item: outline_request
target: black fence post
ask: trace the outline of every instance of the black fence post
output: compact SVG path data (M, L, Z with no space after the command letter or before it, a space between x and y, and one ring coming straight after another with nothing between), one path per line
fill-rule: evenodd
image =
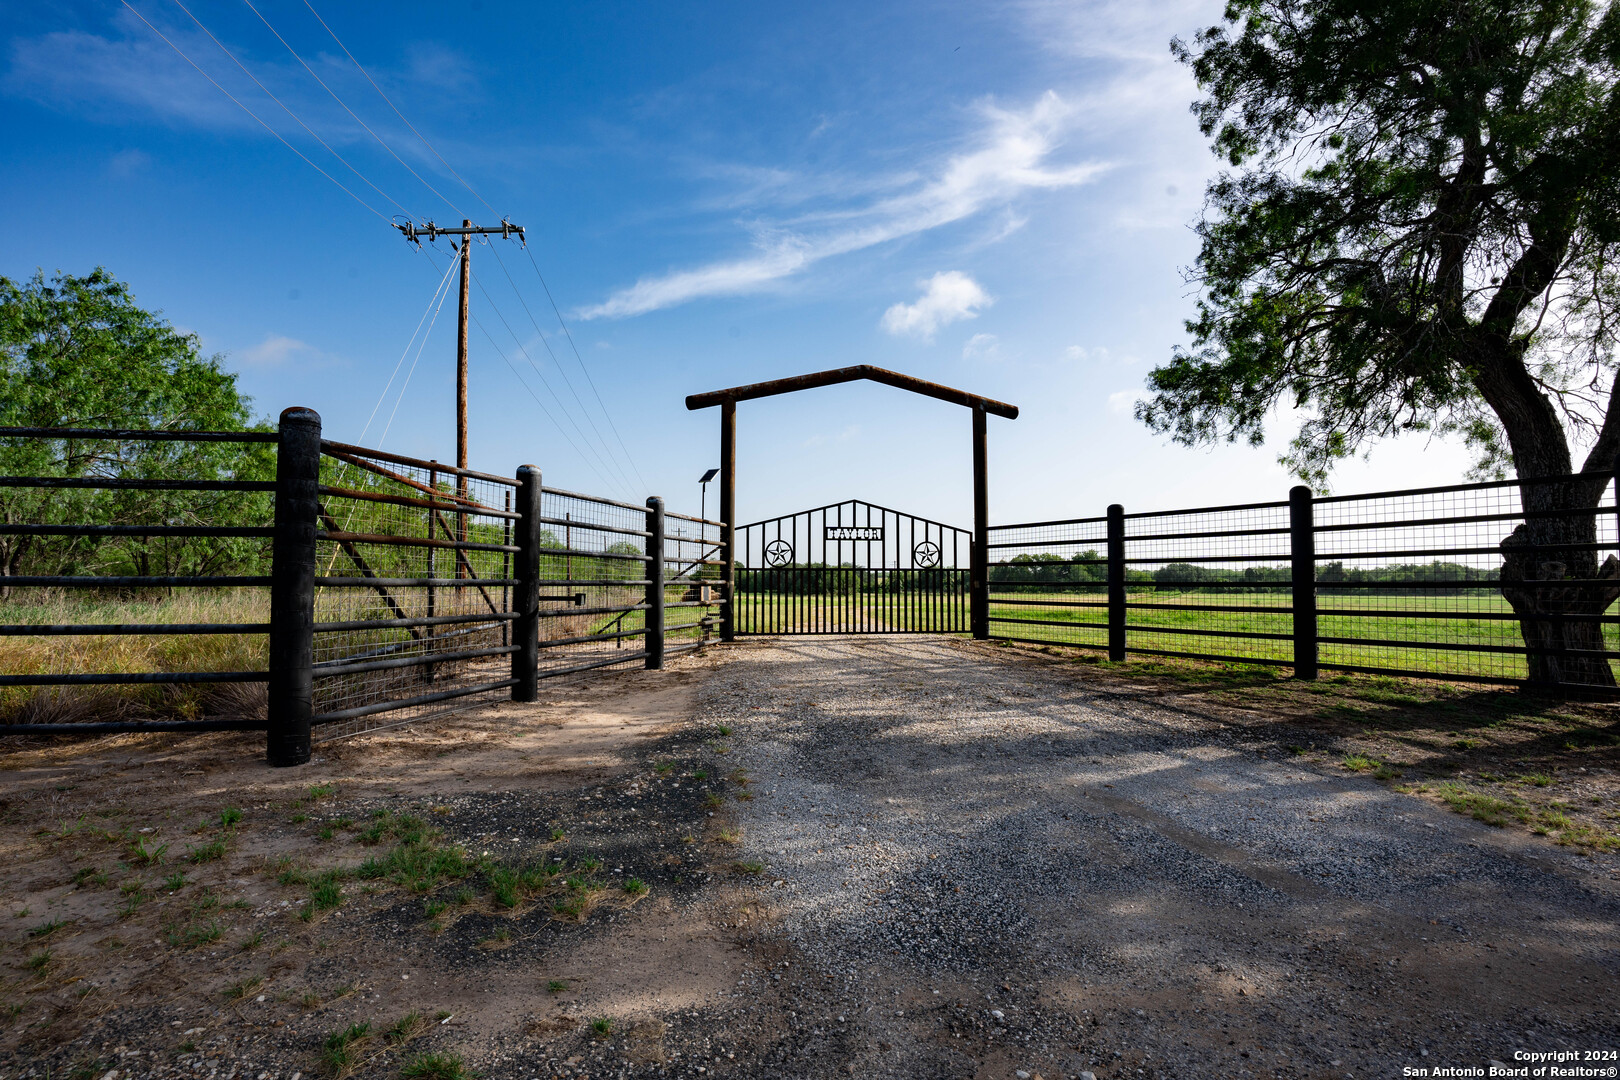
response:
M989 639L989 587L987 433L987 413L982 405L974 405L972 409L972 447L974 526L970 549L970 628L973 639Z
M647 525L648 583L645 596L645 668L649 670L662 670L664 665L665 632L665 606L664 549L665 517L664 501L659 497L654 496L647 499Z
M511 677L516 680L511 691L511 700L515 702L535 702L538 697L539 627L538 602L539 550L541 543L541 471L531 464L518 468L515 512L520 515L516 523L516 553L513 578L518 582L513 592L513 610L518 616L513 625L513 643L517 649L511 656Z
M1107 537L1108 649L1110 661L1123 661L1126 657L1126 607L1124 548L1124 510L1122 504L1111 504L1107 510Z
M736 580L735 469L736 405L733 400L721 403L721 436L720 440L721 474L720 508L722 559L721 588L725 605L721 610L720 638L722 642L733 642L736 631Z
M1300 485L1290 489L1290 525L1293 643L1293 665L1295 678L1311 681L1318 677L1318 624L1316 599L1314 519L1313 491L1307 486Z
M280 414L272 545L271 602L271 627L268 641L267 762L278 767L304 764L310 759L313 703L314 608L321 441L321 417L312 409L293 407Z

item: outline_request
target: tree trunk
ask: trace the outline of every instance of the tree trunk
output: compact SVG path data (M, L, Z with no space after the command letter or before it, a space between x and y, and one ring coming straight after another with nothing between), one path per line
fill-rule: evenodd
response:
M1512 318L1505 319L1502 334L1484 334L1477 343L1475 385L1501 423L1512 451L1526 519L1500 544L1504 556L1500 574L1501 592L1521 619L1521 633L1526 646L1528 678L1532 684L1615 687L1616 680L1605 650L1602 616L1620 595L1620 562L1612 553L1599 565L1595 544L1597 513L1599 504L1614 472L1610 462L1570 480L1575 471L1566 434L1553 405L1530 374L1524 362L1525 340L1511 338Z
M1521 491L1527 519L1502 541L1501 591L1521 620L1521 633L1527 649L1528 680L1533 684L1615 687L1616 681L1606 650L1603 622L1599 619L1620 595L1620 560L1610 553L1599 566L1596 550L1587 546L1596 542L1596 517L1597 503L1604 489L1601 473L1594 479L1556 483L1525 482ZM1589 511L1556 515L1557 511Z

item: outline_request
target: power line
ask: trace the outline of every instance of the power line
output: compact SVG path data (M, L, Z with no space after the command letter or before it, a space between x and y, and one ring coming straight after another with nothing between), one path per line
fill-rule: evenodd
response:
M126 0L120 1L157 36L225 96L262 126L279 141L313 169L374 215L387 222L388 218L315 163L289 142L277 131L225 88L191 59L187 54L150 22Z
M606 458L600 455L528 352L481 282L478 286L498 315L526 360L569 420L571 425L594 457L605 467L618 473L627 490L633 490L630 480L584 402L561 364L518 287L496 250L504 275L513 289L568 389L592 428L597 442L607 454ZM336 151L271 90L180 0L173 0L176 6L268 97L302 128L324 149L341 164L374 191L398 209L408 218L412 216L405 206L382 189ZM302 160L379 218L387 219L377 210L309 158L191 59L182 49L159 30L126 0L120 1L162 40L230 100L255 120ZM455 210L455 204L430 184L395 152L386 140L360 118L313 69L249 0L243 0L246 5L321 87L375 140L416 179L433 194ZM529 256L532 265L574 354L597 402L630 468L645 487L645 481L615 424L557 306L531 252ZM488 208L494 209L454 168L408 120L315 10L309 0L305 0L306 7L344 52L383 100L417 137L468 191ZM557 423L532 389L497 345L497 351L553 423ZM403 352L367 422L366 431L374 420L376 412L398 373L398 369L404 358ZM580 456L604 482L612 483L600 472L581 449L558 426L558 430L569 442ZM396 402L384 435L389 427L403 397L404 385ZM423 350L419 348L411 369L406 378L407 385ZM442 281L435 293L436 300L445 287ZM480 330L489 338L488 331L479 323ZM435 321L439 310L435 309L433 317ZM410 346L409 342L405 348L408 354Z
M478 284L480 290L507 330L520 352L553 398L590 453L606 468L614 469L618 466L597 453L563 401L540 370L505 317L488 293L482 282L475 274L472 279ZM622 469L618 469L623 486L620 491L633 494L633 487Z
M448 297L449 290L442 283L437 297L438 301L433 314L433 320L429 324L427 333L423 335L415 357L398 394L388 421L379 439L378 448L380 449L387 436L408 387L409 382L418 364L439 313L442 309L444 299ZM444 281L448 282L450 275L447 270Z
M310 0L303 0L306 7L394 113L467 191L493 213L498 213L492 205L458 173L450 163L403 114L316 10ZM531 264L564 333L598 404L617 442L632 470L645 488L646 484L613 419L567 326L532 253L525 245Z
M190 18L229 59L314 139L335 158L386 200L394 205L406 216L410 216L408 210L350 164L271 91L179 0L172 1Z
M582 460L605 486L611 487L615 486L613 481L603 475L596 465L583 455L567 436L516 367L498 345L477 317L471 316L473 322L524 387L536 404L558 432L562 434Z
M558 321L582 370L602 412L632 468L636 472L644 487L648 487L614 422L611 413L605 405L587 366L584 361L541 272L531 250L525 245L525 251Z
M470 320L484 335L496 352L529 394L553 428L563 439L579 458L597 477L605 486L614 487L614 483L603 474L572 439L506 355L476 316L469 313ZM431 250L419 246L418 250L427 257L431 265L438 269ZM491 300L491 308L498 309ZM451 267L457 262L452 259Z
M366 435L402 364L422 330L423 323L427 321L431 313L434 325L448 291L447 287L455 267L455 262L451 262L429 302L378 398L359 437L356 441L363 444ZM417 351L418 361L427 340L426 334L422 338L422 345ZM430 336L433 324L428 324L428 332ZM416 363L413 359L412 371Z
M565 383L581 412L586 418L600 444L628 484L629 478L618 463L617 457L597 426L588 408L578 394L566 370L559 361L544 332L539 326L520 290L505 266L498 250L491 247L503 272L551 359L553 364ZM634 470L633 460L630 465Z
M430 184L396 153L389 144L358 116L292 47L250 0L243 0L244 4L255 14L315 81L400 164L419 182L460 216L462 212L451 201Z
M376 91L382 99L428 149L467 190L493 213L498 213L454 168L410 122L391 100L313 7L309 0L304 0L307 8Z

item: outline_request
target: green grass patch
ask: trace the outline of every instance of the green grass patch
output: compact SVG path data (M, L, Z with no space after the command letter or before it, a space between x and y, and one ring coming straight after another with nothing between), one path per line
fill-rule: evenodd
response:
M208 843L188 849L186 860L194 864L198 864L219 860L226 854L226 845L224 839L216 839Z
M404 1080L470 1080L475 1074L470 1071L459 1056L441 1051L418 1055L410 1060L401 1068L400 1075Z

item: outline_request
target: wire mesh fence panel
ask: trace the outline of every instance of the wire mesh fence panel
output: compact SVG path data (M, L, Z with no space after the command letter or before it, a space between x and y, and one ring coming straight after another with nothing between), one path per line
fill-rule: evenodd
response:
M1293 501L1143 513L991 528L991 636L1132 653L1288 665L1312 678L1317 667L1474 680L1614 687L1614 661L1620 658L1620 617L1610 611L1620 592L1620 512L1611 478L1591 474L1316 498L1299 488Z
M992 527L989 531L989 618L992 637L1093 648L1107 648L1106 520L1101 517Z
M1536 659L1565 666L1557 682L1601 682L1620 646L1620 631L1608 606L1613 597L1601 584L1584 586L1617 544L1612 488L1596 509L1535 509L1553 482L1513 482L1316 499L1316 571L1321 665L1325 667L1442 674L1462 678L1517 681L1530 678ZM1528 568L1531 581L1516 588L1514 581Z
M1123 515L1127 650L1143 653L1199 654L1238 662L1293 662L1293 632L1288 503L1283 502Z
M539 563L540 629L540 673L542 677L600 666L644 661L649 570L647 508L549 488L542 488Z
M323 463L317 551L314 666L317 737L327 739L411 721L464 705L463 697L510 686L515 555L513 502L515 481L351 447L329 448Z
M667 513L663 552L664 563L665 653L696 648L714 640L718 631L721 610L727 601L721 579L725 558L722 535L723 523L676 513Z

